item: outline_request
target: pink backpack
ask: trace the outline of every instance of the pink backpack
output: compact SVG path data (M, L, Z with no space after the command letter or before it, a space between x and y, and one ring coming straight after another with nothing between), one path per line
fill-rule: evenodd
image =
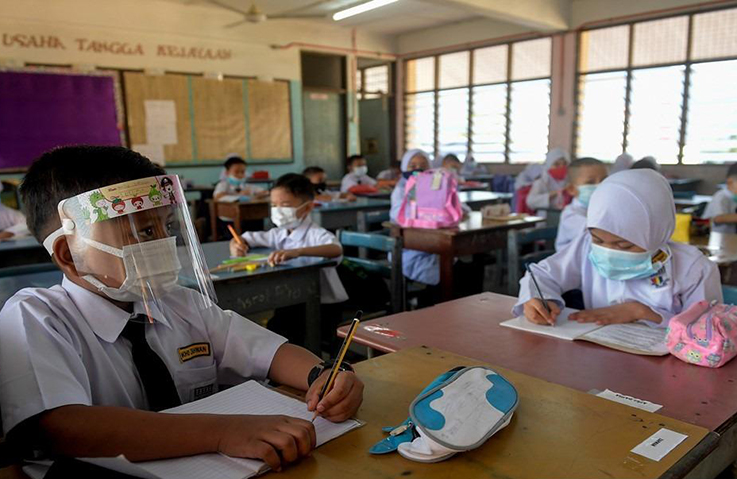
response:
M721 367L737 355L737 306L721 304L715 302L701 301L694 304L685 311L672 318L669 325L666 342L669 351L678 358L689 363L712 368Z
M425 171L410 177L405 188L405 195L398 214L397 221L400 226L431 229L454 227L458 225L463 215L462 207L457 192L457 182L453 175L446 171L440 169Z

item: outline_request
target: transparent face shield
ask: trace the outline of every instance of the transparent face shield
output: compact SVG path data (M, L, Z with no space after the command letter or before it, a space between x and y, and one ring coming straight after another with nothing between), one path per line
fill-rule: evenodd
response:
M167 295L180 294L179 300L194 301L200 309L206 309L216 302L215 292L178 177L174 174L140 179L100 188L62 201L58 206L62 227L44 241L45 248L53 255L53 244L59 236L65 235L79 277L105 296L120 302L143 302L148 310L148 304L159 304Z

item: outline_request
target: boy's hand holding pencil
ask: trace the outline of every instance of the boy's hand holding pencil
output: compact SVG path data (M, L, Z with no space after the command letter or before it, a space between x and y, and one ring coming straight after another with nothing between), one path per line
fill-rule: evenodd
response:
M249 249L248 245L242 237L237 234L234 228L230 225L227 226L233 238L230 242L229 246L231 257L237 257L244 256L248 253Z

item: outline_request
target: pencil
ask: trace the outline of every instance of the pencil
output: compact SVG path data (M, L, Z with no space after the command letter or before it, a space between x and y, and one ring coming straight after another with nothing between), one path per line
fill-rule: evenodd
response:
M526 266L526 268L531 277L539 297L549 315L552 312L547 302L544 297L532 270L529 263Z
M233 225L228 224L227 227L233 237L240 245L245 246L245 243L242 237L239 235L237 233L232 226Z
M318 404L331 389L349 346L360 322L363 313L360 309L356 314L354 318L347 334L339 351L338 357L332 367L328 378L318 396ZM312 419L313 423L318 415L317 409Z

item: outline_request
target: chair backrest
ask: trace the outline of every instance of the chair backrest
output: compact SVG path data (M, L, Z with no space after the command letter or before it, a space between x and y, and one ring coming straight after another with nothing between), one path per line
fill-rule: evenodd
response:
M519 287L519 281L523 275L526 264L535 263L542 260L555 253L554 244L557 233L557 226L548 226L546 227L525 229L523 230L509 230L507 238L507 254L508 262L507 266L508 294L515 297L518 293ZM530 245L529 252L523 253L522 248Z
M58 270L58 267L53 263L41 263L37 264L22 265L0 268L0 278L29 274L51 271Z
M338 230L337 235L340 242L343 246L351 246L388 253L390 259L388 267L384 262L363 258L345 257L370 271L379 273L390 279L391 307L394 314L405 310L405 281L402 269L402 239L379 234L365 233L342 230Z
M722 285L723 299L725 304L737 305L737 287L733 286L726 285Z

